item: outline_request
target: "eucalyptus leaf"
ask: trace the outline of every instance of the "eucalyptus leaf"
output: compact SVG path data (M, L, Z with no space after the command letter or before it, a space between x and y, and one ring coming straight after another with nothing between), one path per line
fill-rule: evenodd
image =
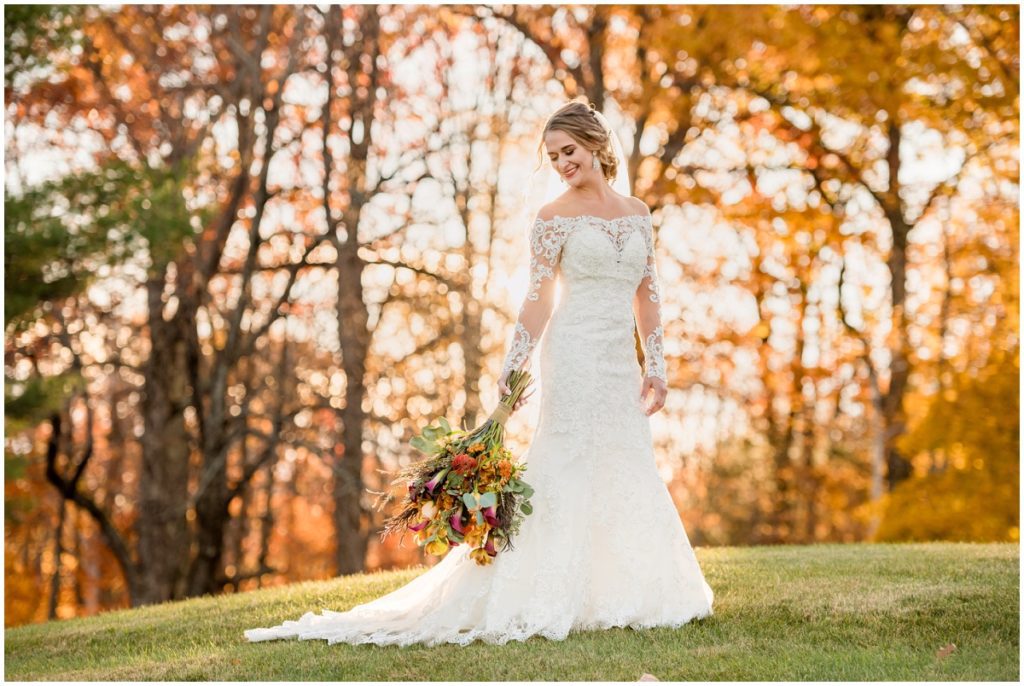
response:
M410 444L419 451L428 454L433 453L436 446L434 442L426 440L419 436L415 436L410 440Z

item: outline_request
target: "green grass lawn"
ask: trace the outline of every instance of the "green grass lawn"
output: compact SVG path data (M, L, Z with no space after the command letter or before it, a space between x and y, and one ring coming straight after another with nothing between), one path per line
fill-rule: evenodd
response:
M673 629L573 632L561 643L536 636L524 643L396 647L331 645L319 640L248 643L242 633L245 628L273 625L325 607L341 611L392 590L423 572L425 568L345 577L223 597L209 597L11 629L5 631L5 677L9 680L409 680L414 681L585 680L636 681L645 671L663 680L1019 680L1019 545L930 543L926 544L853 544L697 549L698 559L716 595L713 616ZM947 657L937 652L950 642L956 647Z

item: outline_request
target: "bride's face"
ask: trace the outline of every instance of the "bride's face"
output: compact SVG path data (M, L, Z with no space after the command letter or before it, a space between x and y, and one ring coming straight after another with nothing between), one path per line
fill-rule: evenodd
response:
M560 130L550 130L545 136L545 146L550 162L561 178L572 186L577 186L590 175L599 173L599 170L594 170L592 166L594 153L586 149L567 133Z

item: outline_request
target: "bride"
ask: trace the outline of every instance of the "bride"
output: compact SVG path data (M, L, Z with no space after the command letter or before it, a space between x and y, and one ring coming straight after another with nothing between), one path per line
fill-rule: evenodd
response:
M392 645L523 641L535 635L561 641L572 631L618 627L675 627L712 614L713 592L705 580L670 495L656 467L648 416L662 407L667 392L651 216L644 202L629 196L621 148L602 115L581 102L569 102L553 114L544 127L543 142L552 166L569 188L538 212L530 232L530 283L503 366L498 389L505 395L509 371L527 366L536 343L540 340L540 415L535 434L522 459L528 466L526 477L535 490L532 514L524 519L512 549L499 554L490 565L481 566L468 556L469 545L456 546L440 562L398 590L344 612L326 609L268 628L245 630L249 642L294 637L339 643ZM634 321L644 343L645 369L638 364L634 342ZM563 289L555 304L556 277Z

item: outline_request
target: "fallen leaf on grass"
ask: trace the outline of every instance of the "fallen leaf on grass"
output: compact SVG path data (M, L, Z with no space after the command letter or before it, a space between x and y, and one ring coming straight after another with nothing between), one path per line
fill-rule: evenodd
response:
M940 648L937 652L937 658L944 658L950 655L956 648L955 644L950 643Z

